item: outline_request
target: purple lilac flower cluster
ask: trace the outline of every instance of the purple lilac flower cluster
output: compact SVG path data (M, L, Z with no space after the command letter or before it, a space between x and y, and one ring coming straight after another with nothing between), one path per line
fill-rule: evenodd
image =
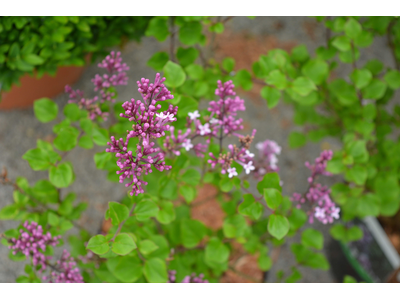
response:
M340 210L330 198L330 189L327 187L315 182L317 176L321 175L326 176L332 175L326 170L327 162L332 159L333 153L329 150L324 150L321 154L315 161L314 166L308 162L305 163L306 167L311 170L312 174L308 179L309 187L308 191L303 195L296 193L293 194L291 200L298 203L296 208L301 208L301 205L306 203L311 204L311 208L308 212L309 218L309 223L313 223L315 218L324 224L332 223L334 219L338 219Z
M77 265L73 257L71 257L69 252L64 249L60 260L56 264L55 268L58 272L55 271L51 272L51 276L49 279L49 283L84 283L83 278L79 270L76 265ZM46 276L42 278L45 280L48 278Z
M170 136L166 137L164 144L167 152L171 152L175 155L180 155L180 149L184 148L188 151L193 149L198 157L203 157L209 145L198 143L193 145L193 140L198 137L203 137L207 138L206 142L210 144L211 138L217 138L221 140L229 135L235 135L239 137L240 146L232 145L228 146L229 151L224 154L220 153L219 158L210 152L211 159L208 161L214 169L217 165L221 165L221 174L227 174L231 178L238 175L236 168L231 166L232 162L235 161L244 167L246 174L255 169L252 158L254 155L249 152L250 145L254 137L256 131L254 129L251 136L242 136L236 132L243 129L242 119L237 119L237 112L245 110L244 100L238 97L230 98L236 94L233 90L234 86L230 80L224 83L218 81L215 93L220 99L217 101L210 101L208 109L211 114L205 117L206 122L203 124L200 120L200 116L199 111L190 112L187 121L187 130L183 133L181 130L175 135L173 126L170 129Z
M48 269L48 265L54 270L50 273L52 278L49 282L57 282L74 283L83 282L83 279L78 268L76 267L76 263L67 250L64 250L61 259L53 267L49 262L53 257L43 255L47 246L57 246L62 236L51 237L53 236L48 232L44 235L42 226L37 224L36 222L31 222L25 221L23 225L24 229L20 229L20 235L18 239L14 238L10 239L11 245L8 247L13 250L14 255L20 252L26 255L27 258L31 257L33 266L40 266L40 273ZM43 276L42 280L47 280L48 276Z
M20 229L20 235L18 239L12 238L11 243L12 245L8 248L13 250L14 255L20 252L24 254L27 258L32 256L32 262L34 266L40 265L42 271L46 270L46 261L52 258L47 256L43 253L46 249L47 246L56 246L59 242L60 236L52 237L52 235L48 232L44 235L42 226L37 224L36 222L30 222L26 221L23 225L24 229Z
M200 274L198 277L194 272L193 274L189 276L185 276L181 283L209 283L209 281L205 279L204 278L204 274ZM172 270L168 271L168 283L176 283L176 272L175 270Z
M124 186L132 186L131 195L145 192L142 187L148 183L140 178L143 172L146 175L152 172L152 166L161 171L166 170L170 170L171 166L165 165L164 158L164 153L160 148L156 147L154 142L150 139L155 139L165 136L165 131L171 130L169 123L176 121L175 116L179 108L172 105L164 112L158 112L162 106L156 102L173 99L173 96L163 83L166 79L161 77L157 72L154 83L149 83L149 79L142 78L141 81L137 81L139 89L138 90L143 98L143 100L136 100L132 98L130 102L126 101L122 106L126 112L119 115L134 122L132 130L128 132L125 142L122 137L117 141L112 135L111 140L108 144L111 147L105 152L114 152L118 158L117 164L121 170L116 172L120 175L121 184L126 178L132 180ZM137 151L134 153L128 150L129 139L138 137Z
M69 94L69 103L76 103L82 109L87 110L91 119L95 119L96 117L100 117L106 120L108 115L108 113L101 111L98 102L102 103L106 101L115 102L115 93L109 90L111 86L126 85L128 78L125 71L129 71L129 67L124 63L122 63L121 53L112 51L102 62L98 64L98 67L106 69L108 73L101 76L97 73L92 80L94 87L94 91L98 91L100 94L100 99L98 95L91 99L85 99L82 91L78 90L73 90L68 84L65 88L65 92Z
M281 152L281 148L275 141L266 139L264 142L260 142L256 144L256 148L259 150L259 154L258 159L254 164L255 166L254 175L256 179L261 179L266 173L273 172L278 172L279 170L277 164L278 160L276 155L279 155ZM254 158L254 154L249 154L253 156Z

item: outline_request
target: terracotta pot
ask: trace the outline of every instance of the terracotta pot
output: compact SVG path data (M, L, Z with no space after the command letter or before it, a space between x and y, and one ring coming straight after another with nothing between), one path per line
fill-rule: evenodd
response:
M65 67L59 67L55 76L54 77L46 74L39 79L31 75L24 75L20 80L21 85L19 86L13 85L9 91L1 92L0 107L1 110L5 110L32 107L34 101L45 96L51 98L56 96L64 91L65 85L72 85L78 80L86 67L68 66Z

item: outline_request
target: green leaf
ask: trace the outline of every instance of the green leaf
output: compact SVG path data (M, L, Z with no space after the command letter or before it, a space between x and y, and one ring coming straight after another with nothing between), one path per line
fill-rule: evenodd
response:
M189 65L194 63L196 59L199 55L199 51L195 48L192 47L186 48L179 47L176 55L179 62L182 67L185 67Z
M159 248L153 241L149 240L142 240L139 244L139 250L143 255L147 255L153 252Z
M373 75L377 75L378 74L382 71L383 67L383 63L380 61L376 59L371 59L373 60L368 61L364 67L365 68L369 70Z
M108 152L99 152L101 153L97 153L94 155L94 159L96 166L96 168L100 169L104 169L106 165L107 162L112 159L113 155L112 153Z
M337 36L339 37L335 37L332 42L332 45L339 50L339 51L344 52L351 50L351 43L350 39L346 36Z
M65 106L63 111L64 115L72 121L78 121L80 118L81 112L77 104L73 103L70 103Z
M238 210L242 215L248 216L256 220L260 218L262 214L263 210L263 206L260 203L256 202L254 196L251 194L245 194L244 196L243 194L244 201L239 205Z
M269 216L268 228L268 232L273 236L279 240L281 239L288 233L289 229L289 222L286 217L279 215L274 215L274 214Z
M167 270L166 267L165 262L158 258L153 258L151 259L146 261L144 267L143 272L147 280L151 283L166 283L168 280Z
M295 231L296 230L297 230L305 224L307 220L307 216L305 212L303 210L295 208L293 208L292 211L291 215L288 218L289 224L290 222L290 229Z
M73 149L77 144L77 140L79 135L79 131L76 128L68 126L70 127L65 127L61 129L58 133L57 137L54 140L54 146L58 149L62 151L69 151Z
M302 96L306 96L314 90L316 90L317 89L314 83L311 79L304 77L297 77L292 83L292 87L293 91Z
M269 208L273 209L271 210L275 210L278 208L282 201L282 196L281 192L276 189L272 188L265 188L264 191L263 195Z
M241 87L245 90L251 90L251 89L253 85L251 75L247 70L243 69L237 72L233 80L235 85L239 85Z
M90 136L86 135L83 136L79 139L78 144L79 146L85 149L89 149L93 148L93 142Z
M242 237L246 232L248 228L245 218L241 215L236 214L228 217L224 220L223 227L223 231L225 236L228 238Z
M373 79L368 86L364 87L362 91L363 97L366 99L379 99L383 97L386 91L387 86L386 83L381 81L377 79Z
M187 203L190 203L195 199L197 191L195 187L184 185L183 185L179 187L179 194L183 196Z
M157 52L147 61L147 65L151 67L155 70L160 72L168 61L169 60L169 56L167 52Z
M222 243L222 241L215 237L214 237L209 240L205 249L205 260L207 264L207 262L221 264L228 261L229 256L230 252L228 247Z
M230 178L225 178L227 177L223 178L220 182L219 186L220 186L221 191L226 192L230 192L233 187L233 180Z
M345 275L343 281L343 283L357 283L357 280L353 277L349 275Z
M354 40L355 39L361 34L362 30L362 28L358 21L357 21L353 18L349 18L344 27L345 32L348 37Z
M109 134L107 130L103 128L99 128L95 127L92 130L92 138L94 142L95 143L100 146L106 146L108 141L110 141Z
M55 214L51 212L49 212L47 216L47 219L48 223L52 226L56 226L58 225L60 221L59 217Z
M31 53L23 56L23 60L29 64L32 65L40 65L44 63L46 61L38 55Z
M90 239L86 248L92 251L96 254L100 255L104 254L108 252L110 247L109 246L108 241L107 241L105 236L101 235L96 235Z
M337 224L333 226L332 226L330 230L330 233L334 239L347 243L351 241L355 241L361 239L363 236L363 232L359 227L355 226L348 228L341 224Z
M127 283L131 283L137 281L142 275L142 267L141 262L138 257L127 256L119 257L108 259L107 264L108 269L109 269L113 275L121 281ZM114 262L115 266L110 270L110 263Z
M168 61L165 65L163 69L165 78L166 78L164 84L173 88L179 87L180 86L184 83L186 79L186 75L184 71L181 66L171 61Z
M350 76L350 77L355 84L357 89L361 89L367 86L370 82L372 78L373 77L371 72L367 69L355 69Z
M204 224L197 220L182 220L180 224L181 241L186 248L192 248L198 245L199 244L206 234L206 228Z
M317 230L310 228L308 228L302 232L301 241L301 243L305 246L314 248L320 250L323 248L323 243L324 241L322 233Z
M297 268L293 267L291 268L293 273L284 281L287 283L294 283L299 281L302 277L301 273L299 272Z
M36 171L42 170L46 170L50 167L51 163L48 156L46 152L41 149L35 148L36 149L31 149L26 152L22 157L23 159L27 160L31 168Z
M281 92L277 89L272 87L266 86L264 86L261 90L260 94L266 101L267 99L267 105L269 109L271 109L275 107L279 102L279 100L281 97Z
M344 79L336 79L329 83L329 88L332 93L336 96L341 104L345 106L349 106L359 101L355 88L355 87L346 82Z
M131 252L133 250L137 248L136 244L133 239L129 234L125 233L119 233L112 244L112 251L116 254L124 256Z
M13 205L8 205L3 207L0 211L0 220L7 220L14 219L17 215L19 211L19 210L18 206L15 204L11 204Z
M196 186L197 185L200 183L201 176L200 172L194 169L189 169L181 176L182 181L190 185Z
M319 253L315 253L301 244L292 244L291 247L292 252L295 254L296 260L299 264L310 267L316 269L328 270L329 268L329 264L323 254Z
M267 255L260 254L260 255L257 260L258 265L261 270L265 272L271 269L273 263L271 257Z
M202 32L202 26L200 22L187 22L182 26L180 27L179 32L179 37L178 35L180 42L181 42L186 45L193 45L199 42L201 38Z
M51 99L46 98L42 98L40 99L35 101L34 104L34 112L37 119L41 122L45 123L49 122L53 120L57 117L58 112L58 108L57 104L52 101Z
M235 66L235 61L234 59L230 57L226 57L222 62L222 65L223 69L229 73L229 72L233 71L233 70Z
M168 224L172 222L175 218L176 217L174 207L172 203L170 202L163 202L161 206L161 208L156 217L159 222L163 224Z
M298 148L304 145L306 145L305 144L307 140L305 135L299 132L296 132L294 131L290 133L289 138L289 146L292 148Z
M177 198L178 194L178 187L177 183L174 179L170 178L169 178L162 183L164 184L160 184L160 188L161 188L159 191L161 197L166 198L164 199L174 200Z
M70 164L66 162L65 162L63 163L62 163L57 166L51 166L49 172L49 179L52 184L56 187L58 188L62 188L67 187L72 183L74 174L73 175L73 170Z
M394 90L398 89L400 86L400 72L396 70L390 70L385 74L384 79L389 87Z
M295 47L291 50L291 57L294 62L303 62L307 60L309 58L309 54L306 46L304 45L300 45Z
M324 61L319 59L312 59L314 60L310 60L304 65L302 69L302 73L309 78L317 85L322 84L327 78L329 74L329 68L328 64Z
M279 70L273 70L268 76L266 80L267 83L271 85L274 85L278 90L282 90L286 88L287 84L286 76Z
M354 182L359 185L363 185L364 184L366 180L368 175L367 170L365 167L358 165L356 165L346 171L345 178L346 180Z
M145 33L146 36L154 36L157 40L161 42L165 40L168 36L170 33L168 29L167 19L164 17L153 17L149 23Z
M222 33L224 31L224 27L223 23L219 22L218 22L214 24L209 27L209 29L211 32Z
M264 175L263 180L258 183L257 185L257 189L261 195L262 194L263 194L265 188L272 188L276 189L281 192L282 192L282 188L280 185L280 180L279 176L276 172L272 172Z
M150 217L154 217L158 214L159 210L158 206L153 202L149 200L143 200L137 204L134 210L134 214L139 222L142 222L150 218Z
M203 67L197 64L190 64L192 65L188 65L185 69L190 78L195 79L202 79L204 74L204 70Z
M122 221L126 220L129 216L129 210L125 205L115 202L109 202L109 216L111 219L112 223L114 226L119 225Z

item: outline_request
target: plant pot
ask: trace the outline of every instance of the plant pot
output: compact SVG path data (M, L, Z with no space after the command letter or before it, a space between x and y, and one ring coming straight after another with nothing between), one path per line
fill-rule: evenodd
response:
M21 109L32 107L34 101L40 98L45 97L53 98L64 91L65 86L74 84L81 76L85 68L84 66L80 67L76 66L64 66L58 68L55 76L51 76L47 74L44 75L39 79L34 76L27 74L20 78L20 86L14 85L12 87L9 91L2 91L0 95L0 110ZM90 54L85 57L87 64L90 60Z
M400 267L400 256L394 247L377 219L373 217L366 217L365 219L354 221L354 225L358 225L362 229L364 234L362 239L357 241L346 243L348 244L333 242L330 248L335 248L338 250L328 253L332 266L336 266L332 271L339 282L343 282L344 275L350 275L354 277L359 281L370 282L393 282L399 279L397 274ZM346 263L339 263L339 260L344 261ZM337 254L339 249L341 255Z

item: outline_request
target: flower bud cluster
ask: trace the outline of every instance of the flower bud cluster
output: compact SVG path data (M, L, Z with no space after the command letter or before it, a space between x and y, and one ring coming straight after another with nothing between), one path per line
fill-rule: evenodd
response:
M213 169L216 165L221 165L221 173L224 174L228 173L229 178L239 175L238 174L235 167L231 167L231 164L235 161L243 166L246 174L248 174L252 171L255 170L255 166L253 164L253 160L254 154L250 153L249 149L252 141L253 141L256 130L254 129L251 136L240 136L239 139L240 146L232 145L233 144L228 145L228 152L223 154L221 153L218 158L214 154L210 152L209 154L211 158L208 161Z
M255 166L254 176L260 180L266 173L273 172L278 172L279 169L277 165L278 160L276 155L279 155L281 152L281 148L275 141L266 139L264 142L260 142L256 144L256 148L260 151L259 152L258 160L254 162Z
M329 176L331 175L326 169L327 162L331 159L333 154L332 151L324 150L321 154L315 161L314 166L308 162L305 163L306 167L312 171L312 175L308 178L309 188L307 192L303 195L298 193L294 193L291 200L298 203L296 208L301 208L302 204L312 205L308 212L309 219L309 223L314 223L314 218L316 219L324 224L331 223L336 219L339 219L340 208L337 207L330 197L330 189L327 187L315 182L318 175Z
M119 181L122 183L127 178L131 180L125 186L132 186L131 195L137 195L144 192L143 186L148 183L141 179L142 173L145 175L152 172L152 166L160 171L166 170L170 170L171 166L165 165L164 158L164 153L160 148L156 147L154 142L150 139L155 139L165 136L165 131L171 130L169 123L176 121L175 115L176 115L178 108L171 105L166 111L158 113L162 106L156 102L173 99L173 96L163 83L166 79L161 77L157 72L154 83L149 83L149 79L142 78L141 81L137 81L138 89L144 100L136 100L126 101L122 106L126 112L120 114L121 117L126 118L133 122L132 130L127 133L126 142L121 138L118 140L111 136L111 142L108 142L109 149L105 151L115 153L118 158L117 165L122 169L116 172L120 175ZM130 138L139 138L135 153L128 150L128 144Z
M48 265L53 269L50 273L50 278L47 275L42 277L43 280L51 279L50 282L64 282L68 283L83 282L83 279L78 268L76 267L76 263L67 250L64 250L60 260L53 266L48 262L53 258L42 253L45 252L47 246L57 246L62 236L51 237L53 236L48 232L44 235L42 226L37 224L36 222L31 222L25 221L23 225L24 229L20 229L20 236L17 238L11 238L9 248L13 250L14 255L20 252L26 255L27 258L31 257L33 266L40 266L40 273L48 269Z
M208 283L209 281L205 279L204 278L204 274L200 274L198 277L194 272L192 275L185 276L181 283ZM168 271L168 283L176 283L176 272L175 270L172 270Z
M99 117L105 120L107 119L108 113L102 112L98 103L102 103L106 101L115 102L115 93L110 90L111 87L121 85L126 85L128 78L125 72L130 68L124 63L122 63L121 52L115 53L113 50L102 62L98 64L98 67L106 69L108 73L101 76L97 73L92 80L94 87L94 91L98 91L100 95L90 99L84 98L84 93L78 90L74 91L68 84L65 88L65 92L69 94L69 103L77 103L81 110L88 110L89 116L92 120Z
M47 246L56 246L59 242L60 236L52 237L52 235L48 232L44 235L42 226L37 224L36 222L30 222L26 221L23 225L24 229L20 229L20 235L18 239L12 238L11 243L12 245L8 248L13 250L14 255L20 252L24 254L27 258L32 256L32 262L34 266L40 265L42 270L46 270L46 261L52 257L46 256L43 252L45 252Z
M55 267L58 271L51 272L51 276L49 279L49 283L84 283L83 278L79 270L76 265L77 265L73 257L71 257L69 252L64 249L60 260L56 263ZM43 277L44 281L48 277Z

